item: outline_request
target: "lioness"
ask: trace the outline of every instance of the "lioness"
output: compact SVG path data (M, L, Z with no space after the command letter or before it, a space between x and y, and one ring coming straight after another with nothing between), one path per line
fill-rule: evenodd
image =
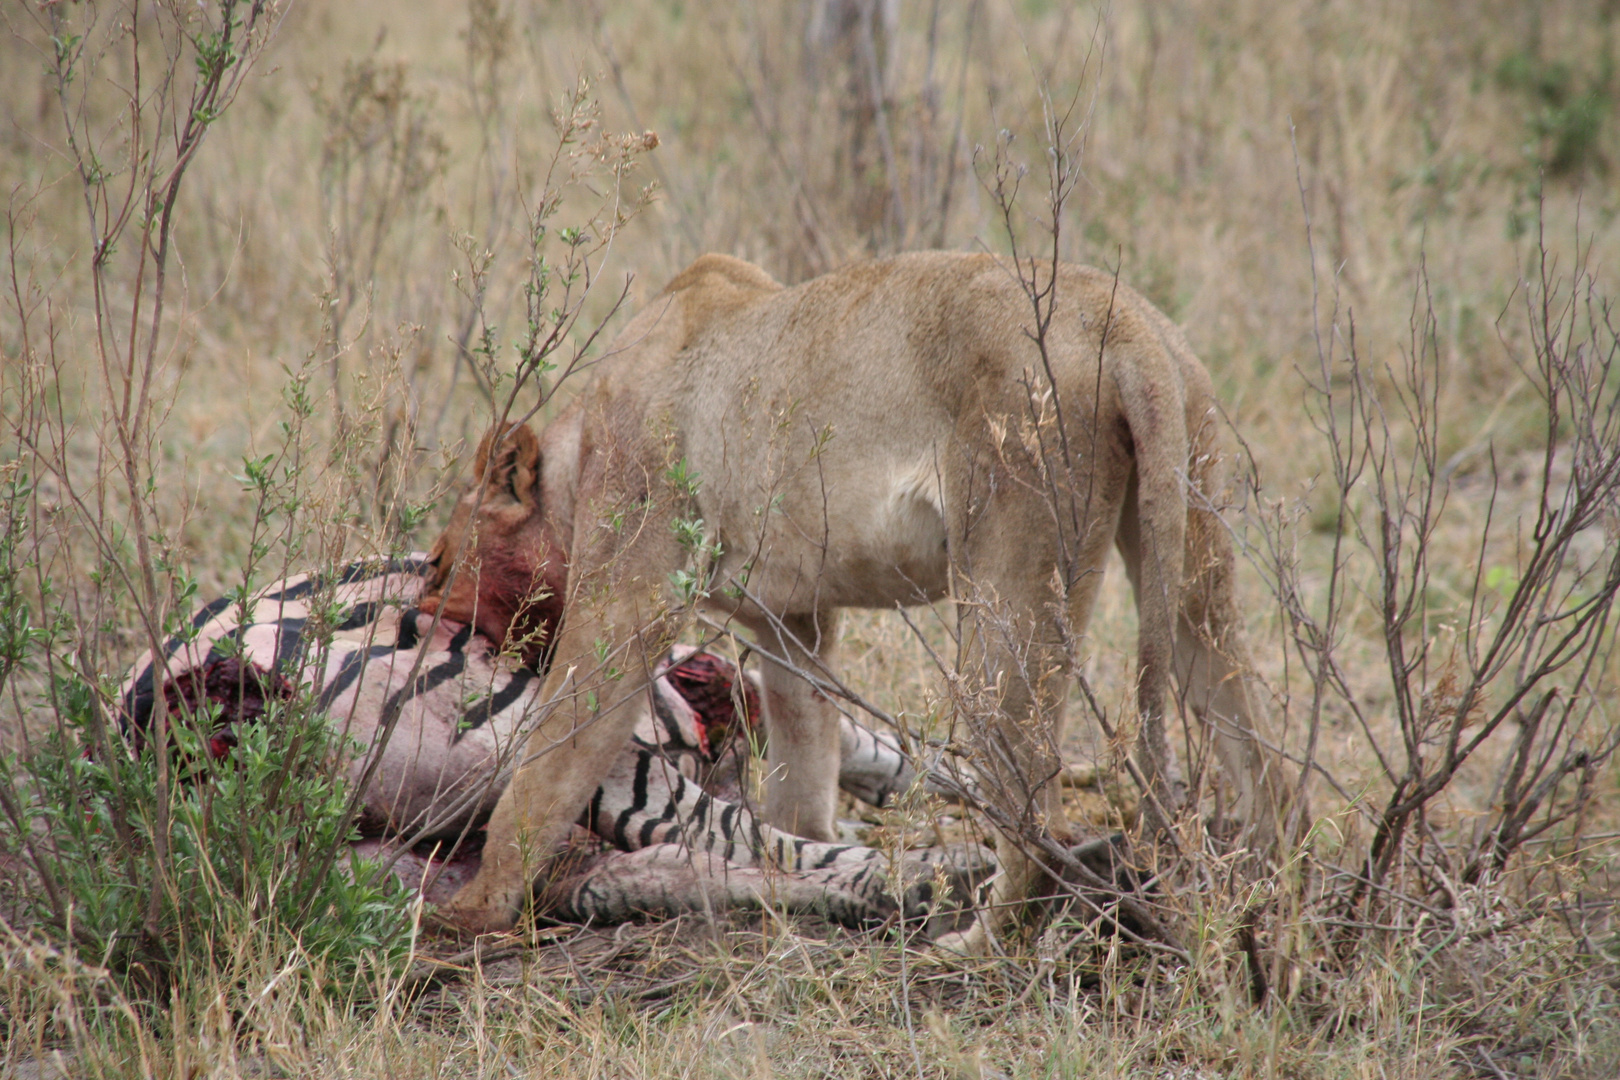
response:
M492 817L482 870L440 915L465 929L492 930L511 926L536 872L526 853L547 850L570 824L647 708L646 682L690 601L700 603L751 632L763 653L769 770L765 815L772 824L813 840L832 839L839 756L838 713L820 690L790 669L819 674L835 659L838 609L957 600L960 626L957 667L990 720L980 772L1004 792L1012 829L1066 830L1055 777L1070 659L1087 624L1110 543L1119 547L1136 594L1139 617L1139 761L1150 782L1154 821L1176 814L1177 785L1163 724L1172 674L1209 731L1258 844L1274 842L1287 795L1280 764L1257 737L1246 662L1231 594L1232 550L1208 499L1219 491L1217 427L1210 380L1177 328L1140 296L1095 268L1060 266L1050 320L1038 334L1035 313L1012 264L988 255L931 252L853 266L787 290L753 264L709 254L687 268L623 330L580 396L537 437L525 424L491 431L478 450L475 480L432 553L433 569L423 606L552 656L544 696L555 705ZM1007 843L994 897L1013 911L1037 883L1033 867Z

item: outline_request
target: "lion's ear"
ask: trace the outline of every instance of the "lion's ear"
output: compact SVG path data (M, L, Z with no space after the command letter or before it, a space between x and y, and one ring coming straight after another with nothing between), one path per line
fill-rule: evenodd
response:
M515 503L532 510L538 505L540 470L540 449L537 437L527 424L511 424L493 429L485 435L479 446L475 462L474 477L484 477L487 467L489 471L484 494L485 505L493 509Z

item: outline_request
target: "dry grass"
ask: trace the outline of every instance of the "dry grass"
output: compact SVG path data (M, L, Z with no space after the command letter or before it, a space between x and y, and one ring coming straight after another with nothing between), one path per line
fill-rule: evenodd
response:
M1613 6L1575 0L1414 4L1229 0L1112 6L995 1L877 6L869 55L826 29L838 3L470 3L295 5L192 162L177 205L169 298L156 339L154 413L144 454L164 564L185 568L203 599L281 567L432 537L443 506L418 521L492 411L476 350L486 327L497 351L521 336L528 230L558 138L551 113L583 72L592 77L603 130L659 133L625 190L657 181L658 199L601 251L605 287L585 301L582 326L606 316L627 273L632 310L701 251L731 251L792 282L865 255L929 246L1006 250L996 207L975 178L975 148L1012 133L1011 154L1041 169L1040 92L1081 103L1085 173L1062 222L1063 257L1115 267L1185 327L1259 466L1234 525L1265 570L1265 521L1284 521L1304 606L1325 610L1341 502L1367 512L1366 491L1337 492L1328 445L1307 422L1320 347L1341 360L1350 323L1369 384L1382 393L1431 339L1448 507L1431 539L1426 633L1438 658L1454 648L1478 589L1512 590L1537 500L1545 410L1525 379L1533 344L1524 302L1541 243L1565 275L1579 263L1604 282L1620 245ZM1346 568L1336 650L1349 694L1322 707L1315 757L1350 798L1316 785L1317 858L1266 885L1264 934L1274 993L1254 1009L1235 930L1248 900L1236 886L1171 898L1191 965L1048 934L1026 958L972 964L780 919L543 933L539 945L413 998L397 986L338 987L243 940L241 969L194 979L157 1016L121 999L94 963L11 940L0 975L5 1060L13 1065L62 1049L74 1075L291 1075L1613 1076L1620 1067L1613 833L1620 827L1620 772L1610 763L1595 775L1577 844L1565 828L1527 847L1501 878L1455 888L1444 911L1379 909L1390 922L1345 963L1325 956L1319 868L1364 850L1390 784L1367 747L1400 744L1372 563ZM60 437L22 523L32 583L78 602L61 654L85 640L110 679L146 644L152 595L108 583L107 567L130 553L97 545L95 529L127 529L136 495L118 485L110 398L97 365L86 206L50 81L49 11L80 20L92 6L28 4L0 11L0 150L17 290L0 321L0 470L28 467L28 415ZM925 650L895 615L859 613L844 620L844 676L882 708L926 728L947 708ZM1310 736L1311 678L1290 622L1257 570L1242 580L1256 662L1275 693L1278 735L1298 754ZM239 481L244 462L279 448L291 373L303 372L319 405L302 435L312 473L295 528L266 529L261 492ZM1117 573L1097 606L1086 673L1110 714L1129 717L1135 610ZM1489 813L1506 733L1482 748L1425 812L1423 829L1460 838ZM131 71L115 40L86 108L109 161L121 147L117 91ZM6 683L5 735L49 719L38 663ZM1119 757L1075 706L1069 757L1111 770ZM582 173L556 220L583 222L604 182ZM1595 564L1618 543L1614 518L1578 537L1576 557ZM1042 239L1037 175L1016 224L1025 243ZM143 284L113 274L109 310L128 312ZM1613 690L1620 665L1605 651L1590 685ZM70 492L96 493L98 512L76 520ZM1593 731L1614 730L1613 706L1601 701ZM1475 581L1487 511L1497 524ZM1426 888L1416 863L1397 891Z

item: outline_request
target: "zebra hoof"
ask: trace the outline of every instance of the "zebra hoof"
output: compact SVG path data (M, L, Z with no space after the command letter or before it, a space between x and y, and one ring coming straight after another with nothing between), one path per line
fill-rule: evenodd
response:
M962 845L928 853L931 857L914 861L906 870L906 877L913 882L903 895L902 915L909 922L921 922L924 935L932 940L956 933L974 922L976 910L985 884L994 876L997 866L993 855L988 849L975 845Z
M1123 834L1116 833L1111 836L1099 838L1069 848L1069 855L1098 877L1112 884L1121 891L1131 892L1140 891L1142 887L1140 876L1129 860L1129 851L1127 841Z

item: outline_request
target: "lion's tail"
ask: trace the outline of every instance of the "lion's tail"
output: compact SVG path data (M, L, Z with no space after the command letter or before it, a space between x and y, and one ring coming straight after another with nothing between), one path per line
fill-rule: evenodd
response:
M1139 539L1136 596L1139 618L1137 701L1141 727L1140 748L1148 778L1165 811L1173 814L1173 758L1165 726L1183 585L1187 515L1184 479L1190 444L1183 377L1172 356L1160 350L1145 349L1135 356L1116 357L1115 379L1133 443L1136 469L1135 506L1124 510L1137 516Z

